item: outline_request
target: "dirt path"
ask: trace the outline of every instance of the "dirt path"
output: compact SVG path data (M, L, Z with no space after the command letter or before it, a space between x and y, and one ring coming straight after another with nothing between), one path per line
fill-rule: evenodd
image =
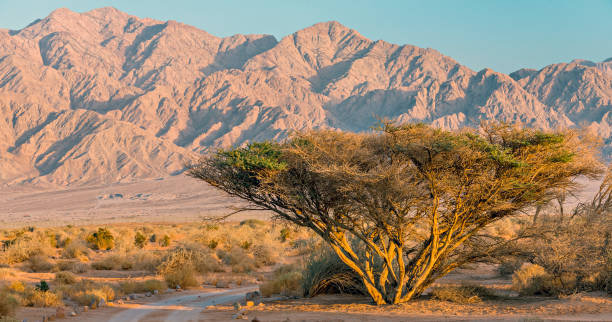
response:
M213 292L206 292L175 297L152 303L134 305L126 306L126 309L115 314L107 321L116 322L162 321L197 321L203 309L211 305L227 303L238 301L245 298L245 293L257 290L256 286Z

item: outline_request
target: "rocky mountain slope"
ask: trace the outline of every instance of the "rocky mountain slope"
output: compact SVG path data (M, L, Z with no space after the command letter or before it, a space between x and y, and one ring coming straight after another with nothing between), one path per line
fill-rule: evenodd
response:
M20 30L0 30L0 183L13 184L25 182L59 184L109 183L165 175L182 170L186 161L212 148L239 145L251 140L282 139L293 131L309 128L335 128L358 131L367 130L376 123L376 117L385 117L404 122L421 121L452 129L476 124L485 119L522 123L541 128L587 125L606 138L608 147L612 146L612 60L596 63L581 61L549 66L539 71L523 70L507 75L488 69L476 72L434 50L370 40L337 22L319 23L278 40L268 35L236 35L220 39L199 29L173 21L164 22L138 18L111 8L102 8L83 13L60 9Z

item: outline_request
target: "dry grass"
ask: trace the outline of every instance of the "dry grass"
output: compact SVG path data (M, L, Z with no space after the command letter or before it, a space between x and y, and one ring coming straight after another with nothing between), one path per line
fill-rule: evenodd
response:
M481 303L484 299L492 299L497 297L492 292L482 286L472 285L464 285L460 286L441 286L432 288L431 297L433 299L463 304Z

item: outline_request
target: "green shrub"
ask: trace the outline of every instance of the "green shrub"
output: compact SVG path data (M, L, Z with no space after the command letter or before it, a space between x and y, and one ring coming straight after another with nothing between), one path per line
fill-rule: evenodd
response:
M160 246L165 247L171 246L170 245L171 241L170 236L166 235L164 235L160 242Z
M144 248L147 242L147 237L139 231L137 232L136 232L134 240L134 245L139 248Z
M39 283L35 285L35 289L38 291L46 292L50 290L49 286L47 282L43 280L41 280L40 283Z
M98 231L93 233L87 237L86 241L88 242L93 249L104 250L109 250L114 248L115 242L114 236L112 234L108 229L104 228L98 228Z

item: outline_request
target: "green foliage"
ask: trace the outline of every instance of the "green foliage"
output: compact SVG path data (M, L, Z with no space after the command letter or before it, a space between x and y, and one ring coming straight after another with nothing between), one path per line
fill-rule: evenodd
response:
M168 247L170 244L171 240L170 236L166 235L164 235L161 240L160 243L161 246L164 247Z
M147 238L144 234L139 231L137 231L135 235L134 241L134 245L137 247L142 249L147 243Z
M49 291L49 286L47 282L43 280L41 280L40 283L36 284L35 289L40 291L45 292Z
M104 250L109 250L114 248L114 237L108 229L104 228L98 228L98 231L93 233L86 238L86 240L90 245L93 249Z

